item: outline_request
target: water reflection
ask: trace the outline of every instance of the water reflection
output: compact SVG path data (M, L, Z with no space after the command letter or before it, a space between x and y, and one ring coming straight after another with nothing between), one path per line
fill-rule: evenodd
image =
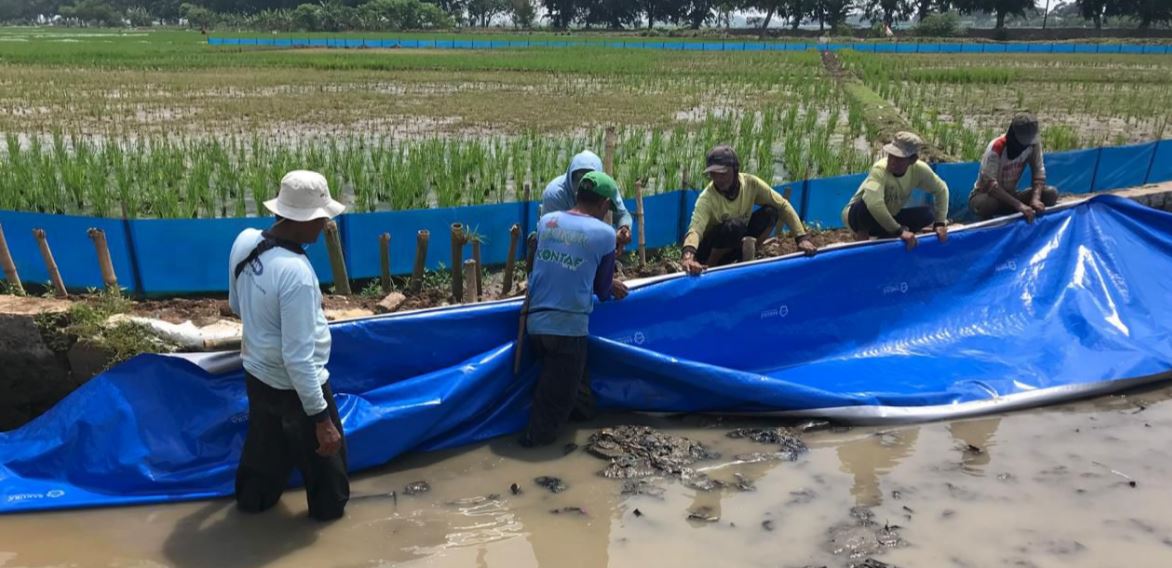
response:
M871 507L879 505L882 501L882 491L880 485L880 476L889 472L904 459L910 455L918 438L920 428L918 426L904 429L879 431L861 438L844 442L835 449L841 463L840 469L854 477L851 493L856 501L856 505Z
M954 422L948 425L948 430L953 439L958 445L962 455L962 470L968 473L976 475L983 475L985 466L989 465L991 448L995 445L994 437L1002 419L997 416L974 420Z

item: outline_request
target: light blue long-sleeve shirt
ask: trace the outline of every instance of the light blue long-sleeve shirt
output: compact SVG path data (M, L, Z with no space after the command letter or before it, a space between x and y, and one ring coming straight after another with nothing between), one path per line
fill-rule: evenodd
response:
M275 389L296 391L307 415L314 416L327 408L321 386L330 378L326 368L331 348L331 335L324 315L319 282L307 257L278 247L271 249L245 268L238 278L234 277L235 268L263 240L262 231L248 228L238 236L232 247L229 265L229 305L233 312L240 316L243 323L242 359L245 370L262 382Z
M584 151L574 156L566 173L556 178L549 183L543 192L541 210L542 215L558 211L568 211L575 206L576 198L576 188L572 187L572 174L576 171L603 171L603 165L601 159L591 151ZM615 228L632 227L632 218L623 201L620 195L614 204L615 208L613 219Z

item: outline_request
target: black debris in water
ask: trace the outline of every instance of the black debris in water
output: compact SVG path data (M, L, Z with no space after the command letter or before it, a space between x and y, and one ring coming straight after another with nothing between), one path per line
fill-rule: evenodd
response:
M719 521L720 517L719 514L714 511L712 507L707 506L703 506L690 510L687 519L691 521L708 522L714 522Z
M892 491L892 498L895 500L899 500L902 498L902 494L899 490L896 490Z
M747 479L741 473L734 473L734 477L737 481L733 484L739 491L755 491L756 488L752 480Z
M688 478L697 475L690 466L698 461L720 458L719 454L709 450L699 443L682 437L665 434L646 426L623 426L605 428L591 435L586 447L587 451L597 457L610 460L610 464L600 473L607 478L625 479L665 475Z
M1129 481L1129 486L1133 488L1137 487L1137 482L1133 480L1134 481Z
M703 474L698 474L685 480L684 483L685 487L696 490L706 492L722 489L728 485L724 482L719 480L714 480Z
M621 494L625 496L633 496L640 495L662 499L665 491L663 487L659 486L648 480L644 479L628 479L623 482Z
M852 561L860 561L882 553L887 549L907 546L899 533L901 526L885 523L881 526L875 519L874 513L867 507L853 507L850 512L850 518L831 527L828 532L828 550L836 556L844 556ZM850 566L866 566L866 564L851 563Z
M588 516L586 511L580 507L574 506L567 506L559 509L555 509L551 510L551 514L575 514L579 516Z
M787 503L789 505L810 503L817 497L817 493L814 490L806 488L798 491L794 491L790 492L791 498Z
M761 525L764 530L772 532L775 528L775 524L773 520L764 520Z
M415 495L430 492L431 488L429 484L425 481L416 481L406 485L403 492L407 495Z
M970 454L978 455L983 453L982 449L974 445L970 444L966 444L964 451Z
M510 485L510 490L513 495L519 495L524 492L517 482Z
M862 563L853 564L855 563L850 564L848 568L898 568L894 565L870 558L866 558Z
M643 513L637 508L633 510L633 513L635 517L639 517L643 516Z
M534 479L534 482L539 486L543 487L556 494L566 490L570 487L558 477L542 476Z
M575 443L567 443L563 448L563 454L568 455L576 450L580 447Z
M914 513L914 510L907 506L903 506L903 508L906 512L915 514Z
M786 428L776 427L778 428L740 428L730 431L727 436L735 439L746 438L764 444L778 444L778 452L786 459L790 461L796 460L798 456L806 452L808 448L805 443L793 435L793 432Z

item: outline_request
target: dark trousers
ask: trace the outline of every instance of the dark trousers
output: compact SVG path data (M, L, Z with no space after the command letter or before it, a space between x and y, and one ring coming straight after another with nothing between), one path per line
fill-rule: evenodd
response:
M975 193L970 196L969 203L969 209L979 220L986 220L994 217L1012 214L1018 211L989 193ZM1044 205L1048 207L1055 205L1058 199L1058 190L1052 186L1047 186L1042 191L1041 200ZM1031 191L1022 192L1008 192L1017 200L1026 204L1032 199Z
M249 421L247 435L236 477L236 501L239 509L248 512L260 512L275 506L288 484L291 471L296 468L304 479L310 516L319 520L332 520L342 516L349 497L349 484L346 461L346 445L344 435L339 451L332 456L324 457L315 453L318 447L315 423L304 411L296 391L275 389L246 373L246 386L249 404ZM333 394L328 382L322 386L330 417L340 434L343 430Z
M848 211L848 224L851 231L862 232L874 237L898 237L898 232L890 233L879 224L869 210L864 202L860 200L852 205ZM893 217L899 224L906 227L913 232L918 232L933 224L935 217L934 208L927 206L916 206L902 209Z
M742 251L741 242L743 238L749 236L757 238L776 225L780 214L775 207L763 206L753 213L747 222L742 219L730 219L708 229L702 237L696 252L696 258L700 262L709 266L718 266L741 260ZM721 258L710 258L713 249L730 249L728 253L723 254Z
M540 366L540 373L534 393L529 422L522 440L526 445L539 446L553 443L573 413L580 418L588 418L593 412L593 398L587 373L587 352L588 338L584 336L561 336L534 334L529 337Z

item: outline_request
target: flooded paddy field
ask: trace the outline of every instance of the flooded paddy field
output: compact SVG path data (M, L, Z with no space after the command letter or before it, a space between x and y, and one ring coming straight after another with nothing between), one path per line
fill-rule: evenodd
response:
M276 510L254 517L237 513L230 500L0 517L0 567L60 566L606 566L937 567L1034 566L1039 567L1168 566L1172 558L1172 461L1166 438L1172 427L1172 386L1063 405L961 421L883 428L820 428L796 434L809 450L797 451L766 436L730 438L737 428L771 429L777 423L701 416L663 417L622 414L579 425L550 448L525 451L509 437L450 451L411 455L356 477L346 518L326 526L307 520L303 491L289 490ZM617 469L592 453L591 435L625 424L646 425L665 436L686 438L698 461L657 476L618 480L600 475Z

